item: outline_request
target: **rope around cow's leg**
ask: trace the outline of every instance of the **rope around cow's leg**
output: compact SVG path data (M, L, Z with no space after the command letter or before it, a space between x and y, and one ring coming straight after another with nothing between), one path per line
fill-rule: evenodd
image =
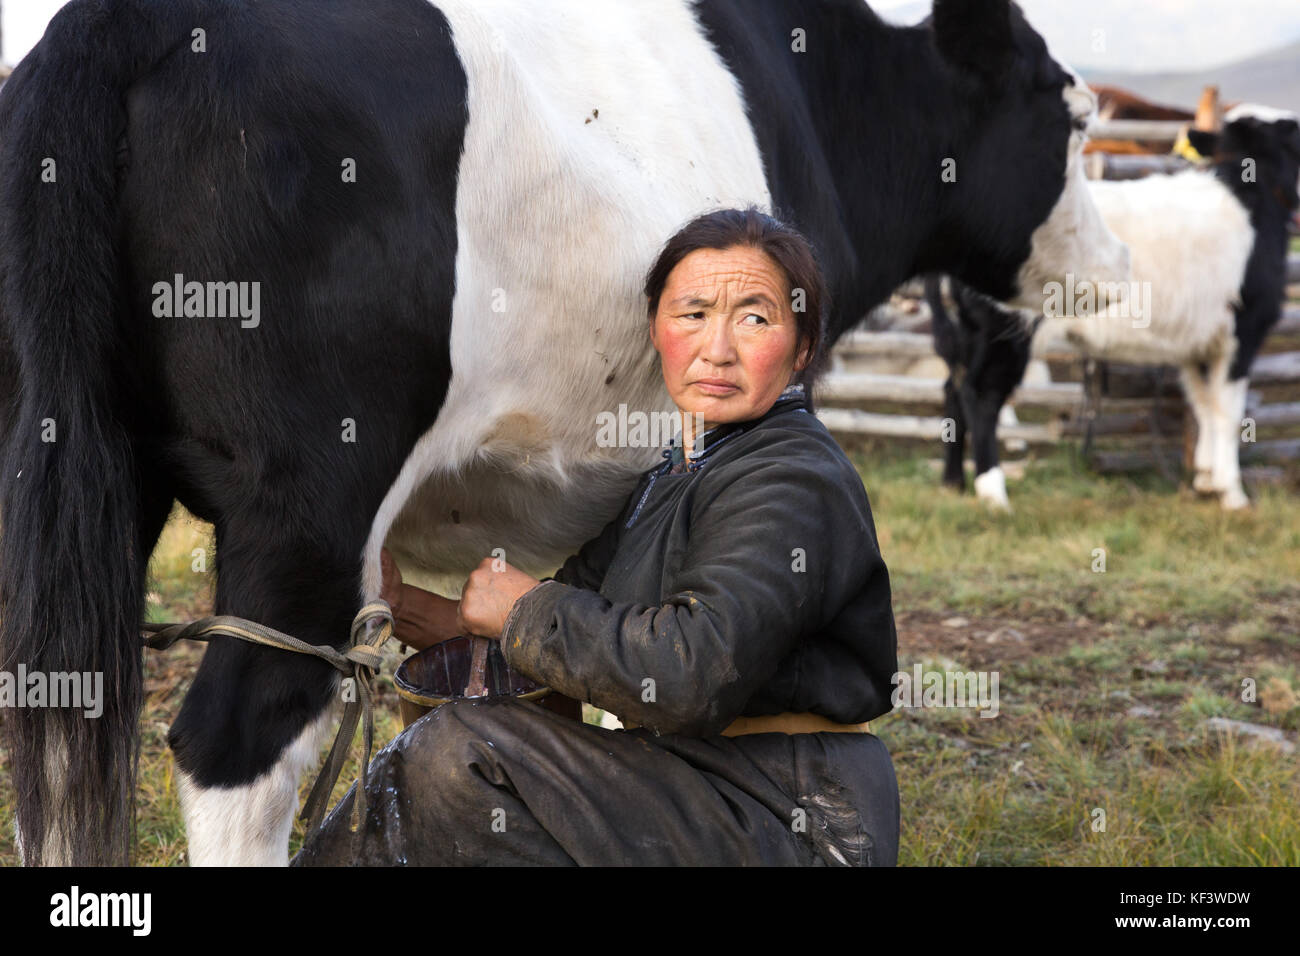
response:
M330 664L353 681L354 695L346 704L335 741L300 815L310 834L320 827L329 798L340 772L359 720L364 719L362 765L353 806L352 831L360 835L365 806L365 795L373 737L372 681L382 666L382 646L393 634L392 610L386 601L378 600L363 607L353 620L347 649L342 652L326 645L312 645L281 631L231 615L212 616L187 623L146 623L141 627L150 634L144 639L147 647L163 650L184 639L205 642L217 635L230 636L253 643L316 657ZM373 640L365 641L366 631L378 621Z

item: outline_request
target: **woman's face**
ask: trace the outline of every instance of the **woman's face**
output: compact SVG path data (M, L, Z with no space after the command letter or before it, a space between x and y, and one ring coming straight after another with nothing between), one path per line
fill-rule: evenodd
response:
M735 246L724 250L703 249L687 254L668 275L651 328L651 341L660 355L664 379L671 398L682 412L700 415L706 427L760 417L770 409L795 372L807 365L807 348L797 354L798 329L784 272L766 253L748 246Z

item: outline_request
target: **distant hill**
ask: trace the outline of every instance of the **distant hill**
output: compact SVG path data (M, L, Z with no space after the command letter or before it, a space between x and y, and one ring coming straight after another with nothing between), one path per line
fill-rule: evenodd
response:
M1129 0L1089 0L1088 4L1063 0L1020 0L1020 5L1052 50L1091 81L1114 84L1166 105L1194 108L1204 84L1217 83L1225 101L1251 101L1300 111L1300 4L1293 0ZM909 0L891 8L875 4L882 17L895 23L915 23L929 12L932 0Z
M1074 68L1126 72L1172 72L1241 61L1254 54L1300 39L1300 4L1292 0L1087 0L1019 0L1019 6L1055 52ZM915 23L929 12L932 0L867 0L884 17L895 22Z
M1134 73L1081 70L1087 82L1105 83L1125 88L1157 102L1194 109L1204 85L1218 84L1223 102L1243 101L1259 103L1300 112L1300 41L1295 41L1281 48L1218 67L1195 71L1172 73Z

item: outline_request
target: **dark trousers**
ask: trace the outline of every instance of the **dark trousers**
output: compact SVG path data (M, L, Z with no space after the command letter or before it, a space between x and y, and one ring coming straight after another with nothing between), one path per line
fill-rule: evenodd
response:
M696 738L600 728L582 724L528 702L510 700L458 701L443 705L410 726L372 759L366 819L358 836L349 830L353 793L349 792L292 862L297 865L895 865L899 838L899 799L892 761L875 735L839 733Z

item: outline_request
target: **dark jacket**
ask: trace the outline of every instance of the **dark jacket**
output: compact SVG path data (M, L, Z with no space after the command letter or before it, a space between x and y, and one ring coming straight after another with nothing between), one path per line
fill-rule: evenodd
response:
M705 435L704 452L692 467L670 461L648 473L618 518L550 578L515 602L501 644L510 664L569 696L592 702L644 727L624 732L593 727L514 698L451 700L415 722L376 755L370 766L366 824L351 832L352 791L293 861L298 865L393 864L894 865L898 856L900 801L889 751L872 733L719 734L735 716L808 710L842 722L860 722L888 712L897 649L888 583L861 480L798 394L755 422L721 426ZM500 831L484 820L509 821Z
M889 711L897 643L887 570L880 554L867 496L857 471L823 425L808 411L801 391L788 390L766 415L751 422L719 426L705 436L703 452L685 469L669 460L648 472L622 512L554 575L516 601L502 634L502 649L510 665L568 696L581 699L662 734L715 736L737 717L810 711L847 724L873 719Z

